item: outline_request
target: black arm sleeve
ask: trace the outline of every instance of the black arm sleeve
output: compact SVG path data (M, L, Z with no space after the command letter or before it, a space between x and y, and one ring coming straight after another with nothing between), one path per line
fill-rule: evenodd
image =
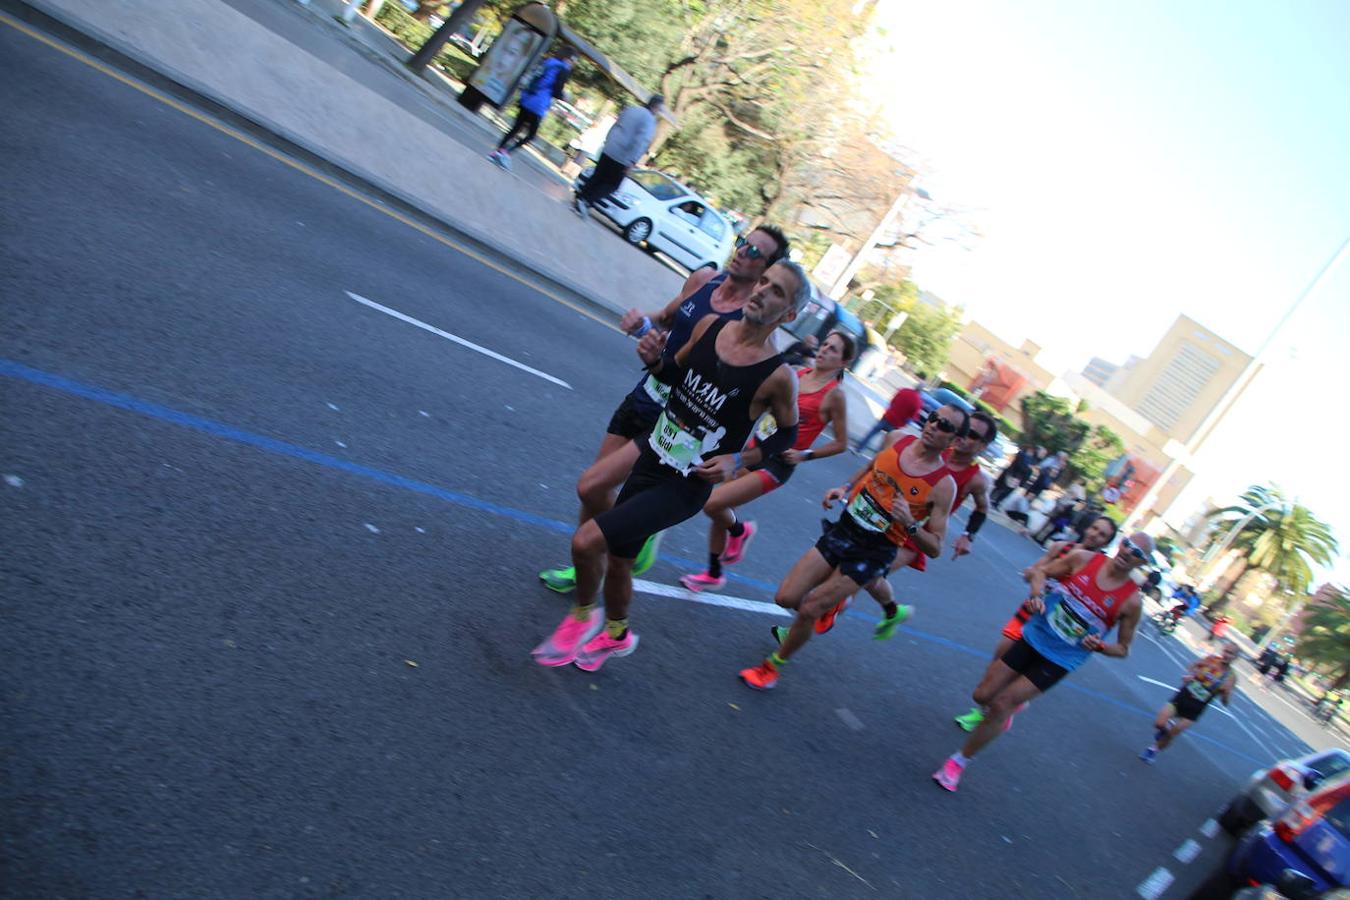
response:
M567 83L571 73L571 69L564 69L558 73L553 84L552 97L556 99L561 99L564 95L564 88Z
M673 356L663 356L662 364L659 370L654 370L648 366L649 373L659 381L672 387L680 383L683 377L684 369L677 363Z
M986 520L987 516L985 512L980 510L973 510L968 518L966 530L966 535L973 538L982 526Z
M798 433L798 424L794 424L786 427L781 426L772 434L758 444L764 461L793 447Z

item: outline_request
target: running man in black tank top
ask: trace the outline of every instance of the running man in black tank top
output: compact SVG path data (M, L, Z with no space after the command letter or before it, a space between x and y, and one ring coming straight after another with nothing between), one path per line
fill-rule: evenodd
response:
M582 524L572 538L572 555L577 574L577 604L551 636L533 651L536 663L557 667L573 662L585 671L595 671L611 656L625 656L636 648L637 636L627 628L634 561L647 537L699 514L716 484L732 479L741 466L791 447L797 431L797 379L775 348L772 337L780 324L793 319L812 294L807 276L798 264L782 261L767 269L736 322L709 316L695 328L690 340L673 357L663 356L663 335L648 334L639 342L638 355L672 391L650 435L638 440L639 457L613 508ZM754 424L767 411L780 423L777 432L752 449L744 450ZM604 581L604 616L594 602Z
M708 314L737 319L767 267L788 254L788 241L777 228L764 225L738 240L738 248L722 271L714 274L703 268L690 275L678 296L657 313L645 315L632 308L620 320L620 328L629 335L640 338L653 331L669 335L665 353L672 356L685 344L694 328ZM593 464L580 475L576 488L580 502L579 523L583 523L612 507L619 487L630 474L640 452L635 442L650 431L663 408L668 387L644 374L613 414ZM577 580L573 566L541 570L539 577L547 587L561 593L572 591ZM636 571L639 575L655 560L654 536L641 554Z

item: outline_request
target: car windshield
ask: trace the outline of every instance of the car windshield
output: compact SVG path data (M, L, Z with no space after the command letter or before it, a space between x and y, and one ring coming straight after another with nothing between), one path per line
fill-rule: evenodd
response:
M659 200L672 200L688 194L683 188L668 177L658 172L646 170L628 173L628 178Z
M1342 752L1334 751L1314 758L1305 764L1310 768L1316 770L1322 777L1322 782L1328 782L1346 772L1350 770L1350 756Z

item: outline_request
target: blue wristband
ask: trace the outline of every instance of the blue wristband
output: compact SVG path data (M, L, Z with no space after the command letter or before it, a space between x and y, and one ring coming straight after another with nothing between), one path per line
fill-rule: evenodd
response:
M742 463L742 455L740 452L736 452L733 456L735 470L740 470Z
M636 331L632 332L632 337L640 338L652 329L652 323L649 317L644 316L641 324Z

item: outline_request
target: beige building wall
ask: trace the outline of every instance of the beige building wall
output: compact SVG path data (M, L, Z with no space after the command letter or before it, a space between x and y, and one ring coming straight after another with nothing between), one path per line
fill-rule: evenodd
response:
M1210 411L1239 377L1252 358L1185 315L1179 317L1151 353L1132 367L1118 383L1107 383L1112 394L1171 438L1183 443L1190 442Z
M1041 348L1032 341L1026 340L1019 346L1012 345L973 319L965 325L952 344L942 377L965 388L975 381L984 370L989 357L996 357L999 362L1014 368L1027 378L1027 383L1012 402L1003 410L1003 414L1017 427L1021 428L1020 397L1038 390L1048 390L1056 378L1036 361Z

